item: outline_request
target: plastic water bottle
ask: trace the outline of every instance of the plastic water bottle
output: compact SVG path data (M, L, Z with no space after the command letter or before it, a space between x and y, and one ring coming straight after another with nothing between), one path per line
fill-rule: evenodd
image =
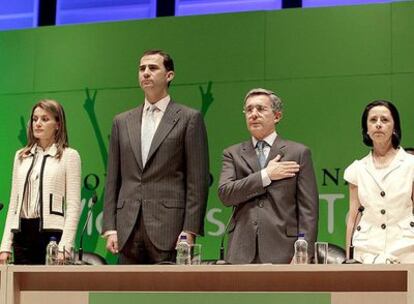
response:
M50 241L47 246L46 249L46 265L57 265L58 257L58 246L56 238L52 236L51 238L50 236Z
M304 233L299 233L298 238L295 242L294 245L295 252L294 257L294 264L307 264L308 260L308 254L307 252L308 248L308 244L304 237Z
M187 265L191 264L191 247L189 243L188 244L187 236L185 235L181 235L178 243L176 247L176 253L177 251L176 260L176 264L179 265Z

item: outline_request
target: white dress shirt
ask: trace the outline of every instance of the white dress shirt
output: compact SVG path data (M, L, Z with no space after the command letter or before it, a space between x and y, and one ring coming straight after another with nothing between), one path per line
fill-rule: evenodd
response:
M48 147L45 151L40 146L36 146L35 150L34 161L32 169L29 174L28 182L26 185L25 194L21 210L20 217L27 219L40 218L39 201L39 188L41 165L45 155L48 155L51 148L52 147ZM52 145L55 146L55 144ZM55 149L55 147L52 148Z

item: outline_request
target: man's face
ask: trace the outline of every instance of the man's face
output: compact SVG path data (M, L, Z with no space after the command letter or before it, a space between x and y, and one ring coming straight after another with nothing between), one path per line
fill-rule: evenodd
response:
M275 128L275 124L281 120L282 114L281 112L273 112L271 105L271 101L267 95L253 95L247 99L245 105L244 109L247 127L252 136L259 140L260 140L271 134Z
M167 90L168 86L168 82L172 80L174 76L174 71L166 71L163 61L163 57L157 53L153 55L147 55L142 57L140 61L139 70L139 83L141 88L146 92Z

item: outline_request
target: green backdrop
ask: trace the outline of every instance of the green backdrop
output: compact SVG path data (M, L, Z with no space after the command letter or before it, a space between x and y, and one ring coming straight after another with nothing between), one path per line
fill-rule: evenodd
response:
M86 239L85 249L105 255L114 263L114 257L106 254L104 240L99 237L102 218L102 208L108 141L113 115L137 106L143 99L143 94L137 86L137 68L138 60L143 51L150 48L162 48L171 53L176 63L176 77L171 88L172 98L203 111L208 131L212 175L215 181L211 187L205 224L206 236L198 240L203 244L205 259L217 258L219 244L230 210L222 206L217 196L217 183L221 166L221 153L224 148L248 138L242 112L243 98L246 92L253 87L265 87L276 91L285 102L284 118L276 130L283 137L305 143L312 149L320 196L319 239L344 246L345 224L348 206L347 188L342 177L344 169L355 159L363 156L369 151L362 143L360 132L360 117L365 104L376 98L392 99L399 109L402 120L403 146L414 146L414 135L412 115L414 92L414 2L403 2L390 4L309 9L293 9L277 11L167 18L124 22L42 28L18 31L0 32L0 121L0 201L8 205L13 155L26 139L24 131L32 105L40 98L54 98L61 102L66 110L71 146L80 152L82 160L82 175L89 188L96 188L99 198ZM84 186L82 190L83 205L87 205L93 192ZM3 229L6 212L0 214L0 229ZM81 222L85 221L87 208L84 206Z

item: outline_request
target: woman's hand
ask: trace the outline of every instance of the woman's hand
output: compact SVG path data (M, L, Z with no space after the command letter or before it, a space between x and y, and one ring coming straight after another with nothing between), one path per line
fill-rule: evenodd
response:
M8 261L11 256L11 253L9 252L1 252L0 255L0 264L7 264Z
M74 264L74 257L75 259L74 253L71 249L70 251L64 251L66 252L60 251L58 252L57 263L59 265L67 265Z
M65 261L65 257L64 252L59 251L58 253L57 262L58 265L62 265L66 263L64 263Z

